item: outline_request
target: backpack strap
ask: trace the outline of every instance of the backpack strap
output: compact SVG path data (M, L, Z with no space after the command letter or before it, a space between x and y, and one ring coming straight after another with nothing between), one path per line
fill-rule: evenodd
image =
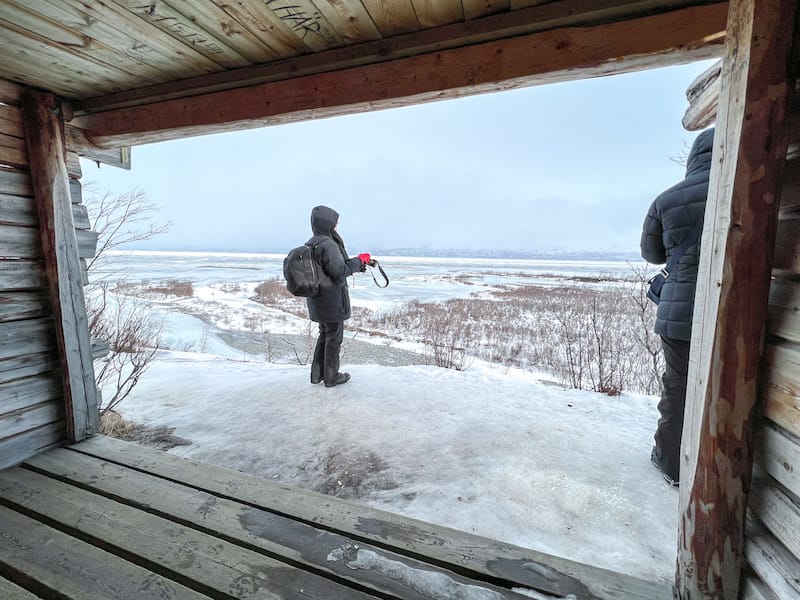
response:
M388 287L389 283L389 279L385 272L379 263L376 259L372 259L368 265L370 267L377 267L384 280L385 284L381 285L378 281L375 276L372 268L370 269L370 273L376 286L380 288Z

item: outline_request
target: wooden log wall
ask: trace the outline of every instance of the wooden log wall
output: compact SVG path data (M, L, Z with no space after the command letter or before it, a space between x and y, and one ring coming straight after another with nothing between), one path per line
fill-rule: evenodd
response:
M800 94L795 86L795 95L791 107L789 148L783 177L773 276L770 291L766 343L759 394L762 410L762 421L756 433L756 456L745 542L745 559L748 564L742 595L743 600L787 600L800 598ZM795 52L795 67L800 66Z
M0 80L0 469L17 463L44 449L63 442L67 434L62 378L57 349L53 305L49 291L36 203L20 106L23 88L10 82ZM81 261L94 256L98 234L91 231L88 213L81 201L80 164L76 154L68 151L66 158L72 201L72 215ZM87 281L84 267L82 280Z

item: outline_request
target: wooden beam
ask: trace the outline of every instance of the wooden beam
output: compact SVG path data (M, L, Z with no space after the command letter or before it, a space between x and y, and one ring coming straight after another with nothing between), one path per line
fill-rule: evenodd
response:
M727 36L727 58L723 65L719 114L699 270L682 449L679 540L676 587L681 600L737 599L742 565L745 509L752 468L753 447L752 437L758 378L760 369L782 173L787 153L787 107L794 84L792 50L797 0L731 0Z
M664 64L717 56L721 53L725 27L726 9L723 4L712 4L621 22L595 26L558 29L403 59L381 64L358 67L227 91L74 117L73 124L83 129L91 142L100 147L133 145L208 133L263 126L393 107L518 87L620 73Z
M72 440L82 440L97 431L99 419L87 315L82 286L78 247L73 221L68 179L65 165L63 123L59 117L58 102L54 96L37 92L28 92L23 96L22 107L32 180L36 199L46 272L53 310L57 343L62 374L68 437Z
M695 79L687 90L687 98L689 105L682 120L683 127L689 131L697 131L709 127L716 119L717 108L720 90L721 59Z
M131 170L131 149L127 146L107 149L98 147L91 143L86 137L84 131L68 124L65 128L67 149L76 153L77 155L93 161L99 164L104 164L127 170Z

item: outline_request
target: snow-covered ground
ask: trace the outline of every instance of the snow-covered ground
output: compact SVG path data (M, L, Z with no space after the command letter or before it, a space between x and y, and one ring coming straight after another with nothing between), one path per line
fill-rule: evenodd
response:
M465 372L418 365L384 367L370 363L342 365L354 376L348 384L331 389L310 384L307 365L274 364L223 343L217 333L242 327L241 316L249 311L258 313L263 330L302 333L305 321L271 311L246 299L262 272L248 282L242 274L223 280L196 280L192 299L161 299L150 304L153 312L165 317L165 334L173 350L162 352L118 411L125 417L144 424L174 427L174 433L192 442L169 452L327 493L391 511L644 578L667 580L673 577L677 524L677 491L666 484L648 460L657 415L656 398L626 394L618 397L561 388L543 375L476 362ZM361 288L373 293L362 276L353 293L355 304ZM434 289L455 285L451 279Z

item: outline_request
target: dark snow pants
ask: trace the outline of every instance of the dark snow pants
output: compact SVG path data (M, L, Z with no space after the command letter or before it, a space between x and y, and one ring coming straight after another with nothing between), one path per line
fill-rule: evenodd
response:
M327 382L333 382L339 371L340 359L339 355L344 333L344 321L319 323L319 335L315 347L311 369L311 383L318 383L323 380Z
M658 408L660 415L656 432L654 436L655 443L654 458L661 470L674 481L679 481L680 450L684 416L690 345L688 341L667 338L662 336L661 343L666 366L662 379L663 388Z

